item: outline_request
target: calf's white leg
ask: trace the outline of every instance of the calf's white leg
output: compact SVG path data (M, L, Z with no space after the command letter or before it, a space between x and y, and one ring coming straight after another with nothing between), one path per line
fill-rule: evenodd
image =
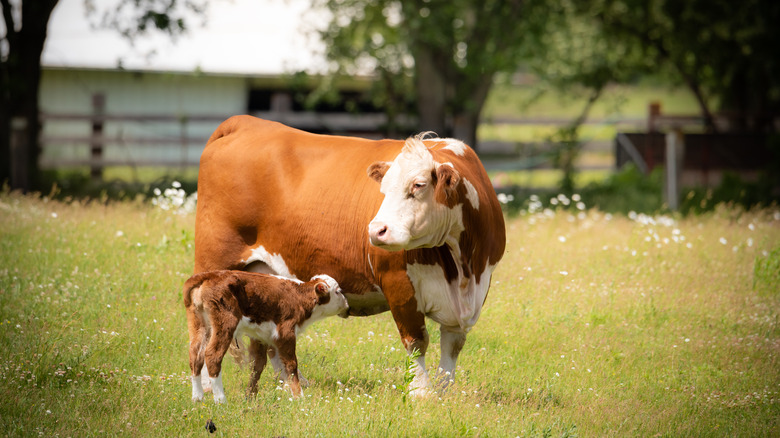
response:
M191 376L192 384L192 401L197 402L202 401L204 396L204 390L201 383L201 377L202 376L198 375Z
M199 382L199 385L201 385L203 392L207 392L211 390L211 381L208 373L208 369L205 362L201 371L201 382Z
M222 382L221 373L215 378L210 378L215 403L224 403L226 400L224 389Z

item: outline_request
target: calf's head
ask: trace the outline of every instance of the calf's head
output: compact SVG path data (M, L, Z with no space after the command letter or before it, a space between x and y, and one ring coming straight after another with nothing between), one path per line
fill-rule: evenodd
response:
M376 162L367 169L368 176L380 183L380 191L385 197L377 213L368 226L369 239L372 245L391 251L418 248L439 246L444 244L450 236L456 237L462 230L462 207L459 203L458 186L460 182L460 175L450 163L437 163L419 136L407 140L400 154L391 162Z
M314 290L317 297L317 303L313 312L322 317L333 316L335 315L346 316L349 307L346 299L343 294L341 289L336 281L331 277L327 275L319 275L314 277L310 280L314 285Z

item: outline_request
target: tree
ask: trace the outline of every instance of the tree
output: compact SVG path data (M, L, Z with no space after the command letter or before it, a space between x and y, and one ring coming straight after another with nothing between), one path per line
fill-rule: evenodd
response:
M586 7L581 12L597 18L606 39L629 42L641 48L648 58L671 71L674 77L688 87L697 99L707 126L712 131L716 131L713 106L718 105L719 109L729 113L736 122L734 130L755 131L773 130L772 120L780 114L780 58L776 55L780 42L780 3L773 0L747 0L738 2L697 0L593 0L581 3Z
M421 129L434 131L441 136L455 136L476 147L476 131L480 113L497 72L515 70L520 55L519 48L524 37L523 0L419 0L409 1L387 0L315 0L316 5L327 9L332 16L329 26L320 33L328 49L328 57L334 62L334 70L353 74L362 71L376 71L378 79L397 95L400 91L413 95ZM405 83L397 79L402 76L413 79Z
M608 0L544 2L532 3L538 10L528 12L545 18L529 22L534 26L542 26L528 32L525 47L526 67L539 78L558 90L583 93L585 102L582 113L568 126L558 131L552 140L560 144L557 154L557 163L565 171L561 187L565 193L573 190L574 160L579 152L578 129L604 88L609 84L630 82L645 75L662 75L677 83L685 84L696 98L706 125L711 132L717 131L714 118L715 104L734 119L731 129L741 131L773 131L773 122L780 108L780 61L774 53L780 45L780 31L775 23L780 22L780 4L770 0L751 0L744 2L712 2L700 0Z
M37 140L40 129L38 98L41 70L40 60L47 34L47 25L58 0L0 0L2 23L0 41L0 183L8 181L11 188L26 191L38 189L38 160L41 151ZM203 15L208 0L190 0L182 4L174 0L119 0L111 4L102 1L99 9L93 0L87 0L88 11L101 18L101 26L115 29L127 38L132 39L156 31L161 31L174 35L186 31L185 16L190 12ZM11 149L12 121L23 135L23 148Z
M545 86L584 103L578 116L547 139L556 146L553 157L556 165L564 171L560 187L563 193L572 194L574 190L575 163L582 146L579 136L579 129L586 121L591 109L609 85L632 82L635 78L652 72L655 65L647 59L640 47L627 41L608 38L603 32L598 22L580 10L576 1L564 0L552 2L542 0L530 3L526 12L538 18L528 22L528 31L522 49L525 70L535 75Z
M39 128L38 115L38 86L41 74L40 59L46 37L47 25L52 11L57 4L57 0L32 0L11 4L10 0L0 0L5 31L0 42L0 181L9 181L13 188L18 188L26 191L33 188L37 171L38 148L37 139ZM15 128L22 132L27 141L28 149L12 151L10 138L13 119L16 124ZM14 164L22 167L14 172L12 168Z

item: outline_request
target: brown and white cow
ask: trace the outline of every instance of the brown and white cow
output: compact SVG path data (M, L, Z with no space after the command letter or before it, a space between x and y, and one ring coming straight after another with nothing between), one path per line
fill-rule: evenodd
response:
M202 155L199 174L195 237L195 272L220 269L238 269L270 273L292 278L308 278L320 272L337 279L349 303L349 315L370 315L390 310L408 354L417 349L415 377L410 386L413 395L422 395L432 387L425 366L425 353L430 340L424 323L426 316L441 324L441 359L439 371L447 384L454 375L456 361L468 333L478 319L490 285L491 275L505 250L505 229L502 211L487 174L473 150L456 139L371 140L306 133L277 123L246 116L235 116L222 123L212 135ZM274 363L275 369L283 371L279 363Z

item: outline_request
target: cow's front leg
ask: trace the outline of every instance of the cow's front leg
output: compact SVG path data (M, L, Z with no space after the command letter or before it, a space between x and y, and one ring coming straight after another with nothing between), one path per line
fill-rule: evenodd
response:
M412 361L410 369L405 371L413 373L413 378L408 387L409 392L412 397L425 397L430 393L431 387L430 379L426 369L425 356L429 342L429 336L425 324L425 315L416 310L416 301L413 299L399 306L389 306L394 318L405 349Z
M459 327L448 327L443 325L440 327L441 339L441 359L438 374L439 385L445 390L454 380L458 356L464 345L466 340L466 333Z

